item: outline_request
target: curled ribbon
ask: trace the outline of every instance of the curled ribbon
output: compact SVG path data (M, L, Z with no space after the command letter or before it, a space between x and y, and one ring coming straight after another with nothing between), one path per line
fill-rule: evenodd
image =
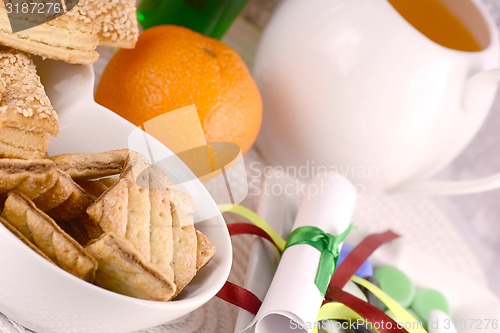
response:
M321 255L319 264L315 279L315 284L323 297L325 296L330 280L335 270L337 264L339 253L339 246L345 239L352 230L352 224L348 229L341 234L336 236L324 232L319 228L311 226L304 226L294 230L289 237L285 245L285 250L292 246L304 244L312 246L319 251Z
M248 220L268 234L280 252L284 251L286 241L274 231L272 227L263 219L257 214L251 210L241 205L235 204L221 204L217 207L223 212L229 212L240 216Z
M351 253L342 264L337 267L336 255L330 268L325 269L326 278L329 282L332 275L326 273L335 271L329 287L324 289L326 293L326 302L321 308L317 317L318 321L331 319L356 321L361 319L367 323L391 323L391 327L381 326L373 331L380 333L428 333L423 327L412 327L407 324L413 324L417 321L403 308L381 290L364 279L352 276L359 267L378 247L399 237L400 236L391 231L367 236ZM302 227L304 235L299 234L298 229L294 231L286 243L266 222L256 214L243 206L235 205L220 205L221 210L230 212L248 219L254 225L242 223L230 224L228 228L231 235L250 234L262 237L274 243L280 252L293 245L306 244L313 246L322 253L319 266L323 267L323 248L331 249L332 255L336 250L338 256L338 247L351 230L352 225L342 234L336 237L325 233L315 227ZM261 302L254 294L247 290L227 282L217 296L254 314L258 312ZM390 309L404 325L399 327L396 322L379 309L343 291L342 288L349 279L368 289ZM301 241L301 237L314 240L314 244ZM332 263L331 259L324 259L328 262ZM312 332L317 333L317 326ZM316 278L320 275L318 270ZM330 254L325 254L327 256L331 258ZM298 236L294 236L297 231Z

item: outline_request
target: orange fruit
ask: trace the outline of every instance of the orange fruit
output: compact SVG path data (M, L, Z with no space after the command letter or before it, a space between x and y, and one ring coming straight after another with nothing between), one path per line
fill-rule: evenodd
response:
M103 74L95 96L98 103L110 109L136 125L139 126L151 119L170 111L193 104L197 107L198 114L207 142L230 142L238 145L244 153L250 148L256 138L261 124L262 114L262 101L257 87L247 67L235 51L221 42L185 28L171 25L165 25L148 29L142 33L134 49L120 49L112 58Z

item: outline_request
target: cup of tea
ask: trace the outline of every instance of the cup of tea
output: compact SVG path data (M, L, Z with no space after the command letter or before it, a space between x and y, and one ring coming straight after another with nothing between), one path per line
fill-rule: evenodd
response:
M436 182L427 179L452 161L468 144L480 128L492 105L500 77L500 56L497 27L479 0L286 0L280 4L263 33L256 57L254 73L264 100L263 125L257 146L271 164L286 166L288 171L302 167L306 178L322 171L337 171L369 191L405 192L434 194L457 194L477 192L500 187L500 174L475 180Z

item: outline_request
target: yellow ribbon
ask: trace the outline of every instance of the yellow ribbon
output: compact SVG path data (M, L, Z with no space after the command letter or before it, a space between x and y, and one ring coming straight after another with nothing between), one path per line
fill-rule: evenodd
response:
M271 226L263 219L257 214L249 209L245 207L240 205L226 204L222 204L217 207L223 212L230 212L243 217L258 227L264 230L271 238L281 253L283 252L285 247L286 241L273 230Z
M329 302L331 303L324 304L321 308L317 318L315 322L319 322L325 320L331 320L354 321L366 321L361 316L351 309L345 305L341 303L335 302ZM318 333L318 327L321 325L314 325L312 333ZM377 333L379 331L373 330Z
M423 325L415 324L420 322L416 319L409 313L409 312L396 301L375 285L364 279L354 276L350 279L354 282L362 286L368 290L387 306L388 309L392 311L396 318L400 321L402 326L410 333L428 333L423 327Z

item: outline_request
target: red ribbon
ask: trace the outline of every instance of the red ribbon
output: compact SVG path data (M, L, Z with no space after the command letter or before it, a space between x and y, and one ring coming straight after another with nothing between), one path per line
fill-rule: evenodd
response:
M256 315L262 303L257 297L256 295L246 289L227 281L223 287L216 296L223 300L224 300L243 309L248 311L253 314Z
M256 315L262 303L256 295L246 289L229 282L226 283L216 296L253 314ZM268 240L273 244L274 244L272 239L264 230L252 224L246 223L233 223L227 225L229 232L231 236L246 234L259 236Z
M272 239L264 230L260 228L255 225L247 223L233 223L228 225L229 234L232 236L246 234L259 236L260 237L266 239L275 245Z
M328 290L328 296L335 301L344 304L362 317L380 332L383 333L408 333L402 326L398 325L395 321L373 305L362 300L336 287ZM374 323L385 323L379 325Z
M337 268L330 282L325 298L325 303L336 301L345 305L357 313L370 323L387 323L383 325L377 325L377 329L382 333L408 333L405 329L401 327L391 318L375 306L345 292L342 289L363 263L381 246L400 237L399 235L391 231L381 233L373 234L366 237L353 249L342 263Z
M392 231L386 231L386 232L369 235L351 251L344 261L338 266L331 280L329 287L337 286L341 290L349 280L367 259L382 245L400 237L400 236Z
M405 329L401 327L391 318L375 306L345 292L342 289L359 268L380 246L400 237L399 235L391 231L374 234L368 236L352 250L346 258L337 268L330 282L325 298L325 302L331 302L336 301L345 305L357 313L370 323L387 323L383 325L377 325L377 329L382 333L408 333Z

